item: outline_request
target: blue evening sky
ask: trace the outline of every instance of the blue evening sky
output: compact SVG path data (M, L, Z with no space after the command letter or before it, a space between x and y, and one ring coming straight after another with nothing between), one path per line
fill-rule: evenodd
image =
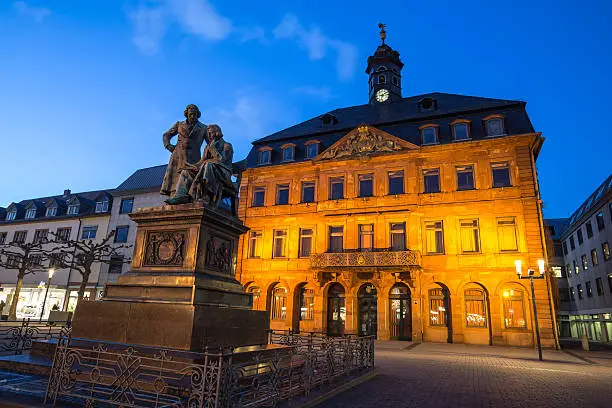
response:
M612 1L522 0L354 1L105 0L0 0L0 207L24 199L63 193L64 188L81 191L115 187L137 169L166 163L169 156L162 146L161 134L181 117L187 103L197 103L203 113L203 123L219 123L235 149L235 160L245 157L252 140L335 108L367 103L366 59L379 43L377 22L387 23L388 43L400 52L405 66L403 72L404 97L435 91L526 101L533 125L547 137L538 164L546 217L568 216L612 171L611 103L612 87Z

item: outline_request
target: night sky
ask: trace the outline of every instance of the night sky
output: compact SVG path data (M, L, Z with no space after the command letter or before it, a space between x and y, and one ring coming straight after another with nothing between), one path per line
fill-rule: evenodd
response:
M162 147L161 134L181 117L186 103L197 103L203 113L202 122L220 124L235 150L236 161L247 154L252 140L336 108L367 103L366 60L379 43L377 22L387 23L387 43L400 52L403 63L403 94L408 96L437 91L496 98L525 100L534 127L546 137L538 166L546 217L568 217L612 171L612 132L610 118L612 87L612 1L521 0L498 2L488 0L436 1L227 1L184 0L132 1L0 0L0 207L24 199L59 194L68 187L74 192L116 187L136 169L167 163L169 155Z

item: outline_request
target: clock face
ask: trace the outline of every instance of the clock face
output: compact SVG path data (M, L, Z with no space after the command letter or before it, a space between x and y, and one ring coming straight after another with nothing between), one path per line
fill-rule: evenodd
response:
M379 89L376 93L376 100L379 102L385 102L389 97L389 91L386 89Z

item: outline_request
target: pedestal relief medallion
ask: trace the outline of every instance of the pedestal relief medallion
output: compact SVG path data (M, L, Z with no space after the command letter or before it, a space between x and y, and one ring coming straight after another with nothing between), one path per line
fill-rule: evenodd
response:
M156 231L148 233L146 240L144 266L179 266L183 264L184 258L184 250L187 231Z

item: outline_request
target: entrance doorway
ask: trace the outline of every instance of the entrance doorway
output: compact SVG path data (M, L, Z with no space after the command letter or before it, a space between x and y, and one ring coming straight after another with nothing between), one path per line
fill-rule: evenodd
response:
M333 282L328 289L327 318L327 334L330 336L340 336L344 334L346 318L345 293L344 287L341 284Z
M394 340L412 340L411 296L408 286L402 283L397 283L391 288L389 296L390 300L390 338Z
M358 334L361 336L377 336L377 292L375 287L371 283L367 283L362 285L358 292L358 300L359 308L358 313L359 319Z

